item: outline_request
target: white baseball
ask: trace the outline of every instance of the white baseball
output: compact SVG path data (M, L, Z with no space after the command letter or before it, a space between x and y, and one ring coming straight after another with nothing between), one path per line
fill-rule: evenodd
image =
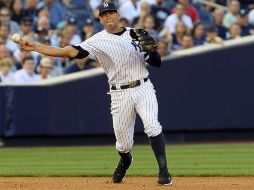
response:
M15 33L17 34L15 34L12 36L12 40L16 42L19 42L21 38L19 34Z

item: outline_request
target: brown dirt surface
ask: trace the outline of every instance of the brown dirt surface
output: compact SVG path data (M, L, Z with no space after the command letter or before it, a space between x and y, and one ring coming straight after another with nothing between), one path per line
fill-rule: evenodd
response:
M119 184L113 184L110 177L0 177L0 189L3 190L130 190L165 190L163 189L172 190L254 190L254 177L173 177L173 186L160 186L156 184L157 177L125 177L123 183Z

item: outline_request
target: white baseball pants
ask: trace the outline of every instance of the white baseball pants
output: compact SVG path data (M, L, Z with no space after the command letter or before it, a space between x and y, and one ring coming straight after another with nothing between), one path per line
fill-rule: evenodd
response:
M135 122L136 118L136 114L138 113L142 120L144 127L144 131L147 135L149 137L157 136L161 133L162 129L161 125L158 121L158 104L154 88L152 83L148 80L147 82L142 82L140 86L135 87L121 90L110 90L111 98L111 112L113 120L113 126L116 139L116 148L118 152L126 153L130 151L133 145L134 129Z

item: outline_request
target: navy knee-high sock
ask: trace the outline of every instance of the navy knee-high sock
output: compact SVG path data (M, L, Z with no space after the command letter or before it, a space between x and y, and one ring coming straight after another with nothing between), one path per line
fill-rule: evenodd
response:
M165 139L163 133L160 133L160 134L154 137L150 137L150 141L152 149L154 153L160 170L167 171L167 163L165 147Z
M125 161L129 160L131 156L130 152L126 153L124 153L118 152L122 160Z

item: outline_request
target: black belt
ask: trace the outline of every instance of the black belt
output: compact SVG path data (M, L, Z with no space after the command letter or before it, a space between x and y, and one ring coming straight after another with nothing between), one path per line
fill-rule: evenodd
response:
M124 89L133 88L141 85L141 80L137 80L132 82L131 82L128 84L120 86L120 89ZM117 90L117 87L114 85L112 85L111 88L111 90ZM148 81L148 78L144 78L144 80L143 78L144 82Z

